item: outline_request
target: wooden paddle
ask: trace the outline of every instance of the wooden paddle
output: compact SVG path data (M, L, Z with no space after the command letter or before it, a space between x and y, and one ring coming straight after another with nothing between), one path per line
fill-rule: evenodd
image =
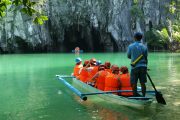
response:
M147 76L149 79L155 91L156 98L157 102L162 104L166 105L166 102L161 93L156 90L155 86L150 77L147 71Z

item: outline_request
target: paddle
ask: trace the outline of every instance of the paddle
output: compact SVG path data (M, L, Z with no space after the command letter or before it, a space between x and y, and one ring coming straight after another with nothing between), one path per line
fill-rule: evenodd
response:
M153 82L152 81L152 80L149 75L147 71L147 76L149 79L155 91L156 98L157 102L162 104L166 105L166 102L161 93L157 91Z

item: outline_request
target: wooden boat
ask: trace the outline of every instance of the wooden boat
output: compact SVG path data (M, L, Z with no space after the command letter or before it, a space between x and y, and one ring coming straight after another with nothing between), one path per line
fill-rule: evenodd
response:
M147 96L145 97L125 97L116 95L116 94L111 94L113 93L112 91L102 91L95 88L80 81L75 78L73 78L73 86L76 86L77 88L81 88L81 91L86 92L88 92L83 94L86 95L96 95L96 96L101 98L109 102L114 103L121 105L133 106L138 107L146 105L152 103L154 94L154 91L150 91L148 92L152 94L147 94ZM122 92L120 89L119 91L116 92L121 92ZM126 91L123 91L123 93L124 92ZM115 93L115 91L114 91L114 93ZM128 93L128 90L127 91Z
M111 103L115 103L115 104L137 107L145 107L143 106L151 104L155 97L155 91L147 91L146 97L127 97L119 96L111 93L124 92L130 92L130 90L126 90L108 91L102 91L95 88L80 81L73 77L72 81L72 85L68 83L65 79L70 77L71 79L72 77L73 76L65 76L57 75L58 79L63 83L71 90L83 100L87 100L87 96L92 95L96 95L96 96L101 98ZM140 90L137 91L140 92Z

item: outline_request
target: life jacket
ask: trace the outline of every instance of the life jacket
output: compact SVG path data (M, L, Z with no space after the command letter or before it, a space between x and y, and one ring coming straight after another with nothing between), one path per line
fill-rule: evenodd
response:
M106 76L108 75L108 72L103 70L101 71L99 71L99 75L97 79L96 78L95 87L98 89L104 91L105 83Z
M120 88L120 81L117 79L120 79L118 75L110 73L110 74L106 76L105 83L105 87L104 91L113 91L121 89ZM115 94L117 94L116 92Z
M105 69L105 71L109 71L107 72L112 73L112 70L110 69Z
M88 82L89 73L88 72L86 69L87 68L82 68L81 73L80 71L79 79L83 82L85 83Z
M127 72L126 74L121 74L120 76L121 86L121 90L132 90L132 89L130 81L130 76ZM121 94L119 95L126 96L132 96L133 94L133 92L121 92Z
M92 70L89 71L89 79L91 79L98 71L98 66L94 66L93 65Z
M78 76L79 74L79 70L83 67L81 63L80 65L75 65L73 73L74 76Z

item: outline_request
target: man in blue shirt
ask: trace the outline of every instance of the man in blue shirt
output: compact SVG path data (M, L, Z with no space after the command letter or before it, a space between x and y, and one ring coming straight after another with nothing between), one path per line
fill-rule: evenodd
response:
M148 51L146 46L141 43L141 40L143 36L141 33L138 32L134 34L134 40L136 41L128 46L127 56L130 60L131 58L131 63L135 61L139 56L143 55L143 57L138 61L137 62L134 66L131 66L131 73L130 75L131 83L133 91L133 95L135 96L139 95L137 93L137 82L139 78L139 80L141 85L142 91L142 95L145 96L146 91L146 87L145 83L147 82L146 74L147 66L147 61Z

